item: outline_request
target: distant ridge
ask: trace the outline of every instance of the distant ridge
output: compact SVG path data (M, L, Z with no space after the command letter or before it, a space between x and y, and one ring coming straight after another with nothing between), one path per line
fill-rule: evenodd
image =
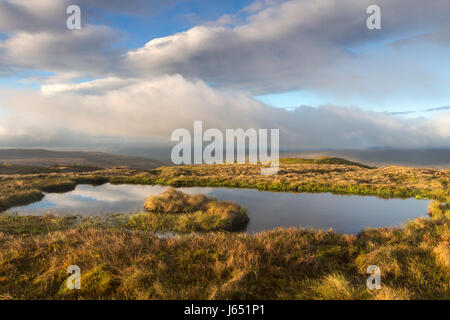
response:
M71 165L88 166L104 168L119 166L125 166L130 168L143 169L152 169L164 165L162 162L148 158L117 155L109 154L101 152L69 151L54 151L42 149L0 149L0 164L20 165L31 166L45 167L57 165Z
M334 157L323 157L315 159L310 159L294 157L290 157L292 158L280 158L280 163L283 164L326 164L347 165L356 166L366 168L371 168L371 167L360 163L347 160L342 158Z
M283 157L298 157L315 159L321 157L335 157L344 158L356 162L363 163L369 166L376 167L383 167L395 165L402 166L421 168L450 169L450 149L404 149L382 148L374 148L362 150L310 150L286 152L280 154Z

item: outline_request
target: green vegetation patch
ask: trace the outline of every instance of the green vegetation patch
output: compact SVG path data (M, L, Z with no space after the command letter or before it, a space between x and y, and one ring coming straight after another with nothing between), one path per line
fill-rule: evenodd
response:
M78 218L75 216L59 217L51 215L37 216L21 216L14 214L0 214L0 232L17 235L32 235L43 234L54 231L61 230L65 230L73 226L75 221Z

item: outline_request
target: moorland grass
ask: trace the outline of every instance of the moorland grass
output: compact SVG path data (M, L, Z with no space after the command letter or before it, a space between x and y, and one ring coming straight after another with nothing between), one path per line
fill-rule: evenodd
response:
M75 216L68 216L60 217L52 215L33 216L29 215L25 216L21 216L14 214L0 214L0 232L5 232L5 233L23 236L43 234L54 231L66 230L67 229L73 227L77 217Z
M81 165L54 165L47 167L41 167L25 165L18 165L6 164L2 163L4 164L0 164L0 175L25 174L31 174L54 173L62 173L83 172L96 171L101 168L91 166Z
M162 239L151 233L114 228L78 227L60 231L53 231L24 237L8 229L0 231L0 298L7 299L363 299L450 299L450 223L446 217L435 217L430 219L420 218L409 222L402 228L386 228L368 229L356 235L342 235L327 231L293 229L278 229L253 235L230 233L209 233ZM81 290L67 290L65 283L67 266L76 264L82 269ZM381 290L372 291L366 288L366 270L369 265L378 265L381 270Z
M419 197L440 200L430 203L430 219L420 218L409 222L402 228L381 228L364 230L357 235L344 235L326 231L290 229L279 229L252 235L216 232L191 234L165 239L145 230L155 230L155 224L147 219L156 215L179 218L193 213L165 214L163 209L127 216L119 214L109 215L106 221L96 216L76 222L72 217L25 217L0 215L0 298L7 299L291 299L450 299L450 275L449 170L418 169L398 167L370 169L355 165L303 163L281 164L278 176L261 176L258 165L225 165L164 167L149 171L118 168L86 172L0 175L0 208L4 208L39 200L43 191L64 191L74 187L79 183L134 183L197 186L244 187L278 191L329 191L386 196ZM66 290L67 266L77 264L82 270L82 290ZM381 270L382 290L369 291L366 287L366 270L369 265L378 265ZM192 206L203 205L203 200L197 199Z
M400 167L392 167L371 169L355 165L302 163L286 164L282 162L277 175L260 175L261 165L237 164L215 165L194 165L167 167L163 167L153 170L151 174L145 174L123 177L118 176L109 178L111 183L159 184L180 187L208 186L213 187L248 188L269 191L309 192L327 192L366 195L372 195L387 198L391 197L406 198L412 197L443 200L450 195L448 184L450 180L450 170L421 169Z

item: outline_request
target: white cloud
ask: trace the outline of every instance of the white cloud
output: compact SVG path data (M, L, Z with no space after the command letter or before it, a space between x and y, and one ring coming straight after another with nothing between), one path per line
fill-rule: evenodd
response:
M424 82L433 82L443 74L438 67L428 71L428 59L436 59L445 63L445 54L428 58L428 53L437 50L423 47L412 52L410 44L402 53L392 46L387 48L388 52L376 47L370 50L363 46L381 41L391 41L397 37L416 39L418 31L430 33L421 37L421 43L445 44L450 26L447 0L435 0L425 5L422 0L378 0L382 12L383 30L371 31L366 28L366 9L372 0L293 0L287 1L271 0L257 1L236 14L246 13L247 18L240 23L235 15L226 15L211 24L200 25L186 31L165 37L151 40L143 47L126 53L124 49L112 46L120 40L119 31L103 26L88 25L85 19L81 32L65 31L66 7L71 1L6 0L0 4L0 28L10 32L9 39L0 42L0 70L12 72L25 68L45 70L64 74L77 72L83 76L152 77L177 74L201 79L217 87L238 89L255 95L294 90L312 90L332 96L358 92L371 100L381 95L389 99L394 96L416 91ZM162 1L145 1L137 0L132 2L79 0L75 2L82 7L83 19L99 10L133 13L150 13L164 6ZM428 85L421 90L429 96L437 96L434 88ZM388 78L395 92L386 91L384 74L391 74ZM229 23L238 25L230 28Z
M175 3L175 0L136 0L132 1L108 0L0 0L0 32L5 35L6 39L0 42L0 74L13 74L27 69L40 70L62 74L78 74L77 78L91 76L103 76L120 71L118 60L125 49L114 45L118 43L123 32L105 25L90 24L88 20L96 17L98 11L125 14L142 14L153 15ZM66 26L68 15L66 11L67 7L73 4L79 5L81 9L82 30L68 30ZM33 79L39 81L48 79L35 78Z
M178 75L161 77L151 80L122 79L114 78L77 85L62 87L48 87L41 93L31 91L25 92L2 91L0 102L9 115L0 121L0 127L4 128L0 141L13 137L33 136L36 141L49 141L60 138L61 132L68 132L87 139L106 137L119 139L122 137L142 139L163 139L168 143L171 132L178 127L192 129L194 120L203 120L205 128L211 127L223 130L227 128L280 128L280 142L284 147L307 148L357 148L379 146L406 147L450 147L450 115L446 113L439 113L428 118L408 119L384 113L364 111L360 109L333 106L313 107L301 107L291 111L269 107L240 92L213 89L200 80L189 81Z
M437 42L431 35L441 34L449 29L448 0L436 0L426 5L420 0L378 0L382 13L383 30L373 31L366 29L366 8L374 2L370 0L293 0L284 2L272 1L258 1L244 10L251 13L243 24L232 27L209 25L198 26L181 33L149 41L144 47L128 52L125 63L127 71L141 76L157 76L163 74L181 74L187 77L198 77L218 87L236 88L258 94L295 90L316 90L335 95L338 91L327 83L337 83L372 98L385 92L384 81L377 74L390 73L396 77L388 77L399 92L403 93L413 91L421 84L428 61L426 52L431 52L429 48L419 55L405 51L401 52L375 46L379 42L391 41L397 37L413 36L418 32L431 31L424 45ZM439 70L425 72L426 80L433 81L439 74ZM444 55L432 57L444 63ZM374 46L372 50L364 46L370 43ZM409 59L416 61L411 66Z

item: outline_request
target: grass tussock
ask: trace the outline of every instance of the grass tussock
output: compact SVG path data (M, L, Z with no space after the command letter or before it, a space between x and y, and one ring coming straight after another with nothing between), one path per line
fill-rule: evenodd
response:
M433 201L429 203L428 214L433 218L440 218L445 217L450 220L450 206L449 202L445 201L441 202L442 201Z
M158 196L150 196L145 202L144 207L148 212L146 213L134 215L127 221L126 227L132 229L160 232L174 231L182 233L195 232L226 231L236 231L241 230L245 227L249 220L245 209L234 203L223 201L218 201L214 198L209 198L201 194L193 195L189 195L177 190L170 188Z
M156 213L177 214L188 213L192 213L199 210L203 210L207 209L209 202L210 204L213 200L208 199L204 194L190 195L186 194L173 188L169 188L164 192L160 195L156 196L151 196L146 200L144 204L144 208L149 212Z

